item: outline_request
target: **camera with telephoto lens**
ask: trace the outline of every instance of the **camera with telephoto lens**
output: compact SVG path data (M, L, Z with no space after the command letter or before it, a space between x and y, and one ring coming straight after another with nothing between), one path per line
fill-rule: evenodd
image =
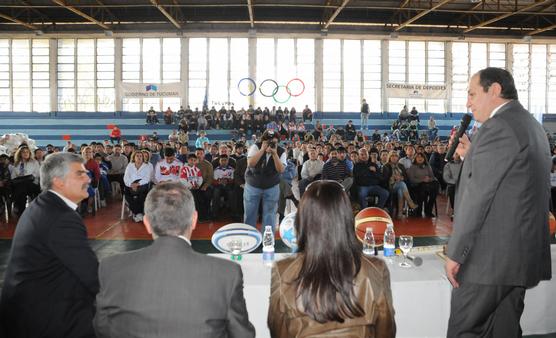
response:
M275 132L271 130L266 130L268 131L265 131L261 138L261 141L265 141L267 142L269 147L273 149L276 148L276 142L274 139L276 136Z

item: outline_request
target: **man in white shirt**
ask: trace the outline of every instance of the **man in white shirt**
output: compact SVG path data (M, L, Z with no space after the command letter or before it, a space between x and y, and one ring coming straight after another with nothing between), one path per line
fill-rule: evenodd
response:
M307 186L316 179L319 179L324 165L324 161L318 159L317 151L313 148L308 151L309 159L302 166L301 174L301 178L302 178L299 182L300 197L302 196Z

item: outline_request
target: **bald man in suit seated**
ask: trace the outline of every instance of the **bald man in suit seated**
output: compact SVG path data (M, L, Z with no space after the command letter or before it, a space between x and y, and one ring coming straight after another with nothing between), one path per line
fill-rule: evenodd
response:
M196 225L197 218L192 193L179 182L162 182L150 191L146 199L144 222L147 229L155 239L153 244L143 249L113 256L102 261L99 269L100 291L97 297L97 314L93 322L98 338L109 337L189 337L202 338L233 337L244 338L255 337L255 330L249 321L243 294L243 278L240 266L234 263L195 252L191 247L190 236Z

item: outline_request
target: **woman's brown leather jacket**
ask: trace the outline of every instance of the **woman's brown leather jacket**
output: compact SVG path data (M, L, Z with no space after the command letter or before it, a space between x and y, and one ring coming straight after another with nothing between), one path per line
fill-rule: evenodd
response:
M379 258L362 256L360 270L354 281L355 285L354 292L358 302L363 308L365 312L364 316L346 320L342 323L336 322L318 323L304 313L300 299L296 299L297 292L294 282L298 275L302 265L303 253L278 261L272 271L270 303L268 317L268 324L272 337L284 338L303 337L335 337L350 338L395 337L396 330L390 283L389 271L384 262Z

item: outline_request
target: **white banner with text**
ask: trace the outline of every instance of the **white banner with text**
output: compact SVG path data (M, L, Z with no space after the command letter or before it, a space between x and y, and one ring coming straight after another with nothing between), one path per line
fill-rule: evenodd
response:
M435 99L443 99L447 98L447 89L446 85L436 85L414 84L392 83L386 83L385 89L387 97L396 98L412 98Z
M126 97L130 98L134 97L139 98L146 98L169 97L182 97L183 86L180 82L159 84L157 83L129 83L121 82L121 92L122 97Z

